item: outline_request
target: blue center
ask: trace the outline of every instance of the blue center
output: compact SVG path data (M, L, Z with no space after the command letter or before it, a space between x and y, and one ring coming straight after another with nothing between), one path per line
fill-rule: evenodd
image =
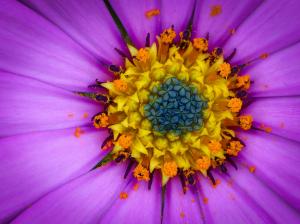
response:
M177 135L180 135L187 132L198 130L200 129L203 123L203 117L202 112L207 106L206 101L202 99L197 90L194 86L189 86L174 77L168 79L162 84L158 86L153 87L152 91L149 97L149 103L144 106L145 115L151 122L154 130L163 134L171 132Z

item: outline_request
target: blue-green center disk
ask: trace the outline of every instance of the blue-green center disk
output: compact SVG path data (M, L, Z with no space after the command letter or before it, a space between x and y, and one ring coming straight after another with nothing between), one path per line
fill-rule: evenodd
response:
M189 86L174 77L168 79L162 84L158 86L153 87L152 91L149 97L149 103L144 106L145 115L151 122L154 130L163 134L171 132L177 135L180 135L187 132L198 130L200 129L203 123L203 109L207 108L207 103L199 94L197 90L194 86Z

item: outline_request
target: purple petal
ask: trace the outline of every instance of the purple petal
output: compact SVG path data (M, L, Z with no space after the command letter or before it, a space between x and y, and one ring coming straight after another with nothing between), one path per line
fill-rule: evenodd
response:
M0 71L0 136L5 136L36 131L41 131L66 128L86 125L91 123L90 118L101 110L101 106L94 103L90 100L85 99L70 92L32 79L6 73ZM86 115L89 117L84 117Z
M161 190L161 181L159 176L156 176L153 180L152 186L151 190L148 190L148 183L140 181L141 182L134 181L127 186L124 190L128 195L128 197L126 200L122 200L118 199L114 204L108 211L104 213L100 220L100 223L107 223L116 224L126 220L126 223L143 223L145 224L160 223L160 212Z
M49 194L33 205L18 217L13 223L96 223L100 221L102 216L106 213L113 204L119 200L119 196L122 191L128 182L123 179L123 175L125 167L122 165L108 165L89 173L63 186L57 190Z
M300 128L299 126L300 122L300 97L281 97L279 98L256 98L244 112L246 114L251 114L253 117L255 127L263 129L267 131L270 129L271 133L282 136L286 138L294 140L299 142Z
M88 171L97 163L100 158L100 146L107 132L92 132L87 129L82 129L85 131L80 138L75 138L73 129L65 129L67 130L52 131L1 138L0 141L1 148L0 153L0 214L0 223L8 221L26 207L29 206L42 196L70 180Z
M197 36L205 37L208 32L209 34L209 42L210 46L217 47L217 46L221 47L226 40L232 35L233 29L237 29L239 25L251 15L256 9L261 4L262 0L245 0L241 2L234 0L227 0L226 2L218 0L212 0L208 1L202 1L199 5L200 10L199 17L196 21L200 21L195 24L195 31L197 34ZM221 13L212 17L211 14L212 8L220 5L221 9Z
M246 72L250 74L251 78L254 82L250 89L251 96L283 96L300 95L300 66L298 56L300 53L300 44L297 44L271 55L266 59L255 63L248 71Z
M146 18L146 12L154 9L158 9L157 5L159 4L155 1L147 1L133 0L124 2L120 0L114 0L110 1L117 14L120 18L127 31L135 46L139 48L145 46L145 42L147 33L150 33L150 43L153 43L156 39L156 35L158 35L157 30L157 21L161 15L154 16L151 18Z
M174 178L168 183L166 189L166 193L165 212L164 223L203 223L203 216L202 209L200 205L202 201L200 202L197 194L193 188L189 189L184 195L181 183L179 178Z
M290 209L293 207L300 211L300 196L299 192L300 178L300 172L299 168L300 160L300 143L288 140L277 136L259 132L260 131L250 131L252 132L242 133L238 136L241 136L247 147L241 153L243 161L245 162L247 166L254 166L256 169L252 175L256 175L255 181L245 169L243 174L232 178L243 185L242 187L247 189L254 186L260 185L257 190L253 189L253 193L257 193L257 195L252 195L260 204L269 203L274 208L269 210L271 216L278 219L282 218L287 220L286 216L292 215L295 211ZM274 195L273 198L274 202L272 204L271 199L260 199L264 194L267 198L267 190L269 191L268 195ZM251 184L251 182L256 182L259 184ZM298 218L300 218L299 213L298 214ZM281 223L279 220L277 223Z
M1 5L0 12L0 50L1 54L0 67L3 70L37 79L63 87L73 89L85 88L89 83L93 82L96 78L105 79L109 78L109 75L102 74L99 69L100 65L96 58L85 50L55 26L35 12L29 8L15 1L7 1ZM101 33L109 33L109 30L102 27L100 23L99 29ZM102 49L107 56L112 57L112 54ZM38 1L42 4L50 3L50 1ZM106 42L101 44L108 47ZM78 17L78 12L74 10L74 12ZM113 46L109 45L109 48L113 50ZM84 24L91 24L90 21ZM99 43L101 43L101 39L98 39Z
M233 60L236 62L243 63L258 57L265 52L269 54L294 44L300 39L300 16L299 12L300 6L300 2L296 0L292 0L290 1L272 1L264 1L259 8L253 12L253 14L239 26L236 32L225 45L225 53L230 54L233 48L237 48L237 53Z

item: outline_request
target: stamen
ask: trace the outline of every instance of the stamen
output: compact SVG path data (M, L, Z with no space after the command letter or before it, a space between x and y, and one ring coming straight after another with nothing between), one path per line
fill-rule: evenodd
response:
M234 161L229 157L226 158L226 159L230 164L232 166L237 170L238 168Z
M202 38L194 38L193 41L193 45L196 50L205 52L206 51L208 50L208 41L206 39Z
M216 186L216 182L215 179L212 174L211 171L211 169L208 169L207 172L207 174L214 186L215 184Z
M149 174L149 170L142 166L142 164L138 164L138 165L134 170L134 174L133 172L134 177L138 179L139 181L143 180L145 181L149 181L150 179Z
M116 156L115 162L116 161L118 163L122 161L124 161L129 158L130 154L129 152L125 151L120 151Z
M113 145L113 136L112 134L106 138L102 144L101 147L102 150L106 150L112 147Z
M231 112L236 113L237 113L241 110L242 106L242 102L243 104L242 100L241 100L238 98L231 98L229 101L227 106L230 108Z
M179 175L179 177L181 182L183 193L186 194L187 189L186 184L185 177L183 172L180 168Z
M212 154L216 154L220 152L222 150L222 146L220 142L215 140L213 140L209 142L208 146L210 150L212 153Z
M146 40L145 47L150 47L150 33L147 33Z
M131 159L127 167L124 175L124 179L126 179L130 171L132 166L134 163L133 159L132 161Z
M242 115L244 116L240 116L239 119L239 123L241 128L245 130L249 130L250 129L252 125L253 119L251 115Z
M163 43L166 44L171 44L175 38L176 36L176 34L173 28L174 27L167 29L166 28L160 36Z
M230 55L224 60L227 62L228 62L235 56L236 52L236 48L234 48L234 49Z
M238 154L244 146L245 145L242 145L240 141L231 141L230 140L229 145L226 151L227 151L227 154L233 156L237 156Z
M98 115L96 115L93 119L93 124L95 128L103 128L108 126L109 124L109 119L107 115L108 114L102 113Z
M150 173L150 179L148 183L148 190L151 190L152 185L153 181L154 173L156 171L152 171L154 172Z
M126 92L128 88L128 84L122 79L117 79L113 81L114 86L118 91L122 92Z
M196 164L197 164L197 168L200 170L208 170L209 166L210 168L211 163L210 158L206 156L202 156L204 157L197 159Z
M231 68L230 64L225 62L226 63L221 64L220 66L220 70L219 70L221 77L225 78L229 77L228 76L231 72Z
M127 149L131 146L132 142L132 140L133 136L130 134L122 134L119 138L117 142L122 148Z
M150 57L149 52L147 49L143 48L142 48L140 49L139 50L137 55L137 59L142 62L145 63L149 60Z
M177 165L175 161L168 161L170 162L165 162L163 166L163 172L166 176L171 177L173 177L177 175L177 169L178 169Z
M237 88L242 88L243 86L243 89L248 90L250 87L250 77L249 75L245 75L243 76L238 76L237 78L237 82L236 84Z

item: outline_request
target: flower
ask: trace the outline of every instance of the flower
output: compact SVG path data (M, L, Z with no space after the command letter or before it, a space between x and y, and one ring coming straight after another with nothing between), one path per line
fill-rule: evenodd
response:
M151 190L148 190L148 182L138 181L129 175L124 181L128 163L109 163L94 170L89 171L103 157L102 165L111 159L105 156L112 145L111 134L101 127L112 121L101 113L100 105L75 94L89 92L87 86L97 79L100 84L112 79L111 72L119 72L123 61L119 53L129 54L123 40L129 42L123 32L123 39L103 1L38 1L32 0L19 2L7 1L0 8L1 23L0 38L1 97L0 120L0 162L0 222L29 223L78 223L122 223L159 223L163 212L163 223L270 223L299 223L299 133L300 105L299 96L299 76L300 64L297 56L300 52L299 37L300 18L298 1L242 1L217 2L213 1L201 1L195 9L192 37L209 39L207 48L210 52L216 47L222 47L225 58L235 51L229 65L246 65L240 72L250 77L250 85L247 77L238 81L239 85L244 85L241 97L248 91L247 100L242 103L244 119L234 120L235 124L243 124L246 130L253 117L253 129L246 131L240 131L236 134L241 141L229 144L226 150L234 154L239 152L238 157L227 161L224 166L213 163L221 172L214 170L207 173L215 182L213 187L210 179L191 172L183 173L189 183L183 191L179 176L181 171L175 174L175 161L166 161L166 170L172 177L162 191L160 173L156 173L152 179ZM145 46L145 37L150 33L149 42L154 44L155 36L174 25L174 32L179 35L185 29L194 6L194 1L146 1L110 1L121 20L132 42L139 50ZM141 162L137 174L140 178L151 179L151 173L147 172L147 163ZM129 132L118 143L126 148L133 139ZM111 100L103 94L85 96L107 102ZM210 158L202 157L198 162L202 168L210 165ZM90 120L97 113L99 129L92 127ZM122 92L131 84L117 81L116 85ZM147 62L146 52L140 52L141 62ZM197 43L202 51L206 49L205 40ZM226 80L229 68L227 64L222 71ZM238 111L240 103L234 103L234 111ZM210 146L215 152L217 139ZM121 160L129 156L125 151L122 155ZM161 207L161 196L165 195L164 203Z

